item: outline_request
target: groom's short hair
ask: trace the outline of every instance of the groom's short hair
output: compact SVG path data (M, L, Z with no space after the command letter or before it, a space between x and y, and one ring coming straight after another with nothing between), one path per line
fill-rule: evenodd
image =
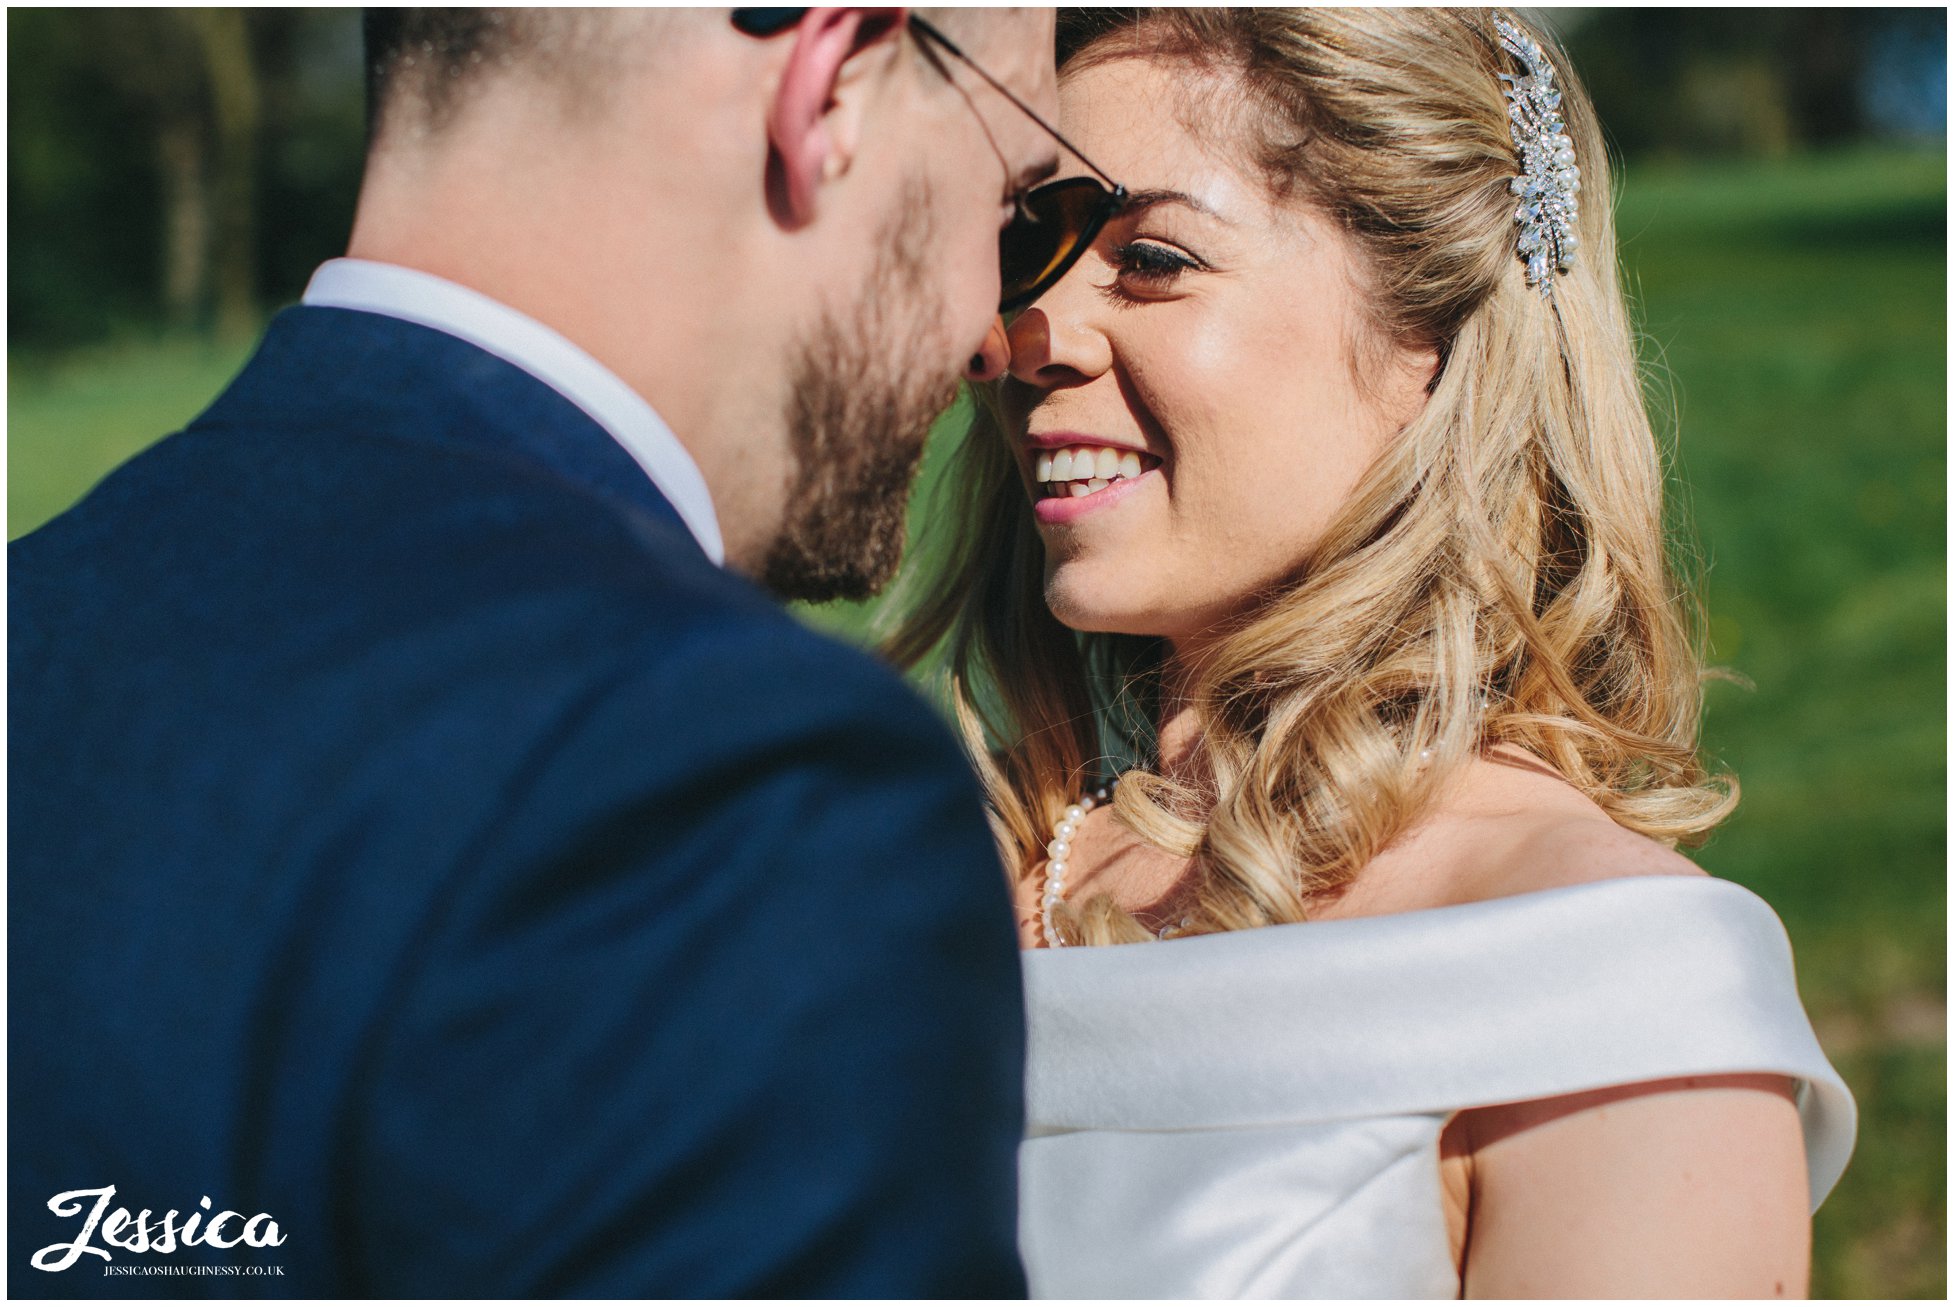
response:
M397 114L411 114L423 130L438 131L477 88L492 75L519 69L533 81L587 89L622 45L636 46L648 27L670 14L637 9L548 8L367 8L363 20L369 145L379 138L386 123Z
M723 15L726 11L589 8L367 8L363 20L369 146L379 138L390 115L411 112L424 131L439 131L487 75L519 67L536 80L592 92L607 63L622 53L638 55L654 32L652 25ZM970 45L994 10L928 9L931 19Z

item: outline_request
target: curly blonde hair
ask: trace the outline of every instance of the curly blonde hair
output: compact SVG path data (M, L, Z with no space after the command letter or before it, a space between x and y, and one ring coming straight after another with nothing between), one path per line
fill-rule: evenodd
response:
M1618 274L1605 149L1591 104L1551 37L1541 36L1560 78L1563 114L1584 174L1577 259L1547 300L1525 284L1509 183L1519 170L1498 74L1517 71L1486 10L1166 9L1061 12L1061 76L1113 59L1140 58L1220 76L1246 110L1240 155L1280 195L1330 216L1353 242L1377 339L1438 355L1427 403L1366 475L1329 530L1284 586L1259 597L1210 644L1183 689L1200 725L1204 780L1189 784L1139 764L1124 774L1114 813L1149 842L1195 861L1200 873L1192 930L1219 931L1302 920L1311 899L1342 886L1422 812L1446 777L1489 746L1510 743L1543 758L1622 826L1670 845L1700 840L1736 806L1735 780L1706 774L1697 747L1704 675L1697 611L1665 547L1662 467ZM909 602L884 650L904 667L936 658L990 794L999 841L1021 876L1037 875L1052 822L1114 757L1145 761L1160 691L1161 641L1066 630L1044 606L1042 549L993 396L985 396L927 522L937 566L904 579ZM1104 896L1060 916L1067 937L1102 943L1151 937Z

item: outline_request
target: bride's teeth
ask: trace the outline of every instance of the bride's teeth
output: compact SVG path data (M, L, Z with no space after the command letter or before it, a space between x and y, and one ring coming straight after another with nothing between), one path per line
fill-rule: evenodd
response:
M1040 483L1046 496L1082 497L1104 489L1114 480L1139 477L1146 470L1139 452L1098 446L1073 446L1055 450L1039 451L1034 456L1034 480Z

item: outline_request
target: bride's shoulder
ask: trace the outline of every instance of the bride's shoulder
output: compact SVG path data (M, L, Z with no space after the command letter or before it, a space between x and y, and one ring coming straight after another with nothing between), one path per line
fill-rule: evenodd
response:
M1360 915L1489 900L1604 881L1640 877L1705 877L1707 873L1675 849L1615 822L1601 807L1538 760L1516 752L1470 761L1436 805L1361 872L1335 915Z
M1687 857L1663 843L1618 824L1583 796L1578 796L1583 809L1565 812L1518 814L1511 820L1509 855L1473 868L1485 898L1630 877L1661 876L1703 877L1709 874Z

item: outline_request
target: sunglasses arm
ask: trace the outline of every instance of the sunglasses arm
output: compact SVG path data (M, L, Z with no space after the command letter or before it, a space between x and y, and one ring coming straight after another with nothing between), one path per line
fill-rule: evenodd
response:
M1068 139L1028 105L963 52L957 45L933 25L911 11L908 20L912 28L939 46L964 65L1016 107L1063 146L1114 192L1122 202L1125 197L1125 190L1072 144Z

